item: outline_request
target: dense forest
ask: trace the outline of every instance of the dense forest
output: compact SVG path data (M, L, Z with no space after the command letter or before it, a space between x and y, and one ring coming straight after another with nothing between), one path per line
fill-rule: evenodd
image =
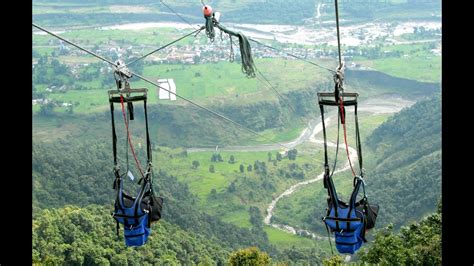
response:
M33 202L34 210L70 205L85 206L92 204L108 205L112 208L114 192L112 188L113 178L111 164L112 160L110 152L111 148L99 141L94 141L83 143L61 141L53 144L35 144L33 152ZM209 238L215 238L230 247L239 247L251 245L256 245L268 249L269 245L263 232L253 232L249 230L221 222L218 218L210 216L198 211L195 205L197 198L190 193L186 185L177 181L176 177L160 171L155 178L154 184L159 194L165 198L164 211L163 216L165 220L179 225L184 229L193 231L204 235Z
M117 236L115 232L115 224L111 221L110 208L94 205L83 208L68 206L58 209L48 209L40 212L33 221L33 263L40 263L48 265L158 265L168 264L173 265L179 264L184 265L224 265L230 250L224 247L218 242L210 240L191 231L184 231L178 226L162 221L152 226L153 230L147 244L136 249L124 247L123 236Z
M96 212L106 218L101 218L104 224L105 231L98 232L104 239L113 238L115 222L109 215L113 208L112 170L111 165L112 160L110 144L106 144L100 140L81 142L71 139L48 143L35 143L33 147L33 195L34 219L40 221L44 215L52 215L63 216L64 212L70 213L66 210L46 211L51 208L63 208L67 205L73 205L79 207L69 207L80 212L91 213ZM270 245L266 234L262 227L262 219L259 211L255 217L251 218L252 228L242 228L222 221L218 218L207 214L199 210L196 196L190 193L187 185L179 182L175 176L170 175L163 171L158 171L155 176L154 185L159 195L164 197L163 220L167 226L175 225L187 232L193 232L196 236L203 237L214 243L218 243L224 249L217 254L227 254L228 251L251 246L255 246L271 255L275 259L281 261L306 262L321 263L322 258L327 255L324 251L313 248L281 248ZM37 248L37 258L46 259L49 249L45 248ZM69 248L55 251L59 260L66 259ZM95 259L103 259L111 254L112 258L114 253L99 253ZM101 245L105 249L109 240L98 242L93 245ZM217 257L211 254L204 258L213 260ZM90 207L91 203L109 207ZM83 230L79 223L76 230ZM46 228L40 228L38 232L43 232ZM194 257L195 261L204 257ZM189 241L194 241L194 237L190 237ZM122 250L117 246L116 252ZM59 242L64 240L54 238Z
M439 94L426 100L419 102L410 108L402 111L389 119L372 133L367 139L367 144L374 152L368 162L370 164L367 181L370 188L372 201L381 204L380 222L384 224L390 221L397 228L409 221L418 220L435 209L437 200L441 194L441 98Z
M110 221L110 216L107 208L93 205L83 208L68 206L58 209L50 209L41 211L33 221L32 245L33 249L33 264L78 265L151 265L155 264L208 265L266 265L273 261L285 265L290 262L313 265L322 263L326 265L342 264L343 260L341 256L326 257L322 262L320 258L310 258L295 250L287 250L285 255L279 258L271 258L266 253L254 248L241 249L233 252L216 242L189 231L184 231L177 226L164 221L155 224L147 245L134 249L124 247L122 238L115 235L114 225ZM391 225L378 231L372 244L362 249L357 255L361 262L388 265L398 264L409 265L441 265L441 207L439 204L438 211L425 218L420 223L413 223L402 228L399 233L394 233Z
M389 118L372 132L366 139L362 146L364 163L367 194L370 202L381 206L377 222L378 226L385 226L392 223L396 231L402 226L421 219L436 209L436 203L441 195L441 96L437 94L419 102L410 107L405 109ZM327 206L321 195L325 195L326 191L320 186L315 186L314 190L305 192L298 198L282 202L273 218L275 223L290 224L324 235L326 231L323 223L314 217L322 217ZM346 200L352 188L349 172L336 176L335 181L338 192ZM346 194L342 193L345 188Z
M442 227L441 202L440 200L436 212L431 214L423 219L419 222L410 224L401 228L398 233L393 233L393 226L389 225L385 228L378 230L373 243L367 248L358 253L361 262L372 264L391 265L441 265L442 261L441 254L441 233Z

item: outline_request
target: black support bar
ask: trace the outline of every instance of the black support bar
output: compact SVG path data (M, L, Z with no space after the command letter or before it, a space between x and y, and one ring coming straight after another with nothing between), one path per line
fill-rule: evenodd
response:
M134 96L124 97L123 101L126 102L132 102L139 101L143 101L147 99L147 96L145 95L141 95L143 96ZM120 97L116 96L117 97L111 97L110 96L109 101L115 103L120 103L121 101Z
M340 102L335 100L335 93L321 92L319 92L318 95L319 104L321 105L334 106L340 106ZM341 96L344 97L343 106L353 106L357 105L357 99L359 95L358 93L348 93L344 92Z

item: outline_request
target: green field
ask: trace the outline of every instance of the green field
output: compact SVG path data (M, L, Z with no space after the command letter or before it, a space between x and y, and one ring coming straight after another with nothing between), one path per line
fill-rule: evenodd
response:
M212 152L198 152L185 154L179 149L173 150L166 148L160 148L160 152L155 153L154 160L157 167L173 175L177 176L178 180L188 185L190 191L200 199L199 206L211 214L222 216L224 220L243 227L249 226L248 206L257 206L262 212L275 196L287 189L291 185L302 181L297 179L278 176L277 171L287 169L289 164L294 162L301 166L305 164L309 165L305 173L305 179L312 178L322 170L322 159L320 150L314 151L310 154L304 153L298 155L295 161L290 161L286 158L274 165L268 161L268 152L219 152L224 162L211 162ZM242 163L246 168L257 160L266 163L268 173L265 177L253 171L240 173L239 167ZM268 191L261 188L261 182L266 179L274 185L275 189ZM232 193L227 192L231 183L235 183L236 191ZM198 161L200 166L193 170L192 161ZM227 162L232 154L235 159L235 163L231 164ZM211 173L208 168L214 164L215 172ZM276 151L272 151L272 157L274 160ZM251 192L256 194L252 197L247 194ZM213 195L212 190L217 192Z
M90 49L95 45L103 45L109 47L115 47L128 48L120 46L126 44L139 46L137 49L144 45L155 47L159 47L186 34L195 31L192 29L182 29L184 30L164 27L163 28L135 30L103 29L79 29L69 30L60 34L61 37ZM43 35L33 34L33 45L49 45L57 47L59 46L59 40L52 36L48 35ZM192 36L183 40L174 45L178 47L187 44L192 44L194 40ZM197 40L205 38L203 36L199 36ZM76 49L72 45L70 49ZM122 44L119 46L116 44L118 43ZM149 52L147 50L142 52ZM50 43L52 39L52 45Z
M441 57L432 55L434 56L418 57L410 56L399 58L394 58L380 59L374 60L373 65L374 69L394 76L399 77L421 81L428 82L441 82Z
M225 99L225 104L247 104L270 99L276 100L277 96L275 92L264 83L257 79L248 79L241 71L241 65L236 63L221 62L214 64L184 65L169 64L145 66L143 75L155 81L159 78L169 78L174 79L177 86L177 94L192 100L195 100L202 104L223 104ZM302 62L293 60L275 59L257 59L256 64L280 93L302 89L306 89L317 83L323 82L331 76L326 73L319 75L311 68L305 68ZM103 89L99 80L88 82L76 82L76 84L97 89L83 90L70 90L64 93L49 93L48 98L55 100L73 103L77 101L80 105L73 110L77 113L88 113L102 111L108 106L106 89L113 89L114 83ZM131 79L132 87L145 87L149 89L149 100L151 104L158 103L158 89L141 80ZM289 76L284 74L292 69L302 69L293 73ZM185 102L179 99L172 104L180 104ZM164 103L171 103L166 100L160 100ZM68 80L73 77L63 77Z
M269 226L265 226L264 229L268 236L270 243L279 247L285 248L298 247L310 248L311 247L318 247L324 250L329 251L330 247L328 241L318 241L288 233Z
M402 53L401 57L393 57L370 59L359 57L354 57L354 61L362 65L397 77L425 82L441 82L441 56L435 55L429 50L433 48L433 43L429 44L406 44L387 46L382 47L383 50L391 52L398 51Z
M258 160L266 163L268 156L268 152L231 152L224 151L220 152L223 162L211 162L212 152L200 152L190 153L185 157L175 157L170 162L168 153L157 153L154 157L159 167L174 175L178 176L178 180L188 184L191 191L202 199L207 197L212 189L216 189L219 192L224 192L233 179L235 175L239 174L239 167L241 163L246 167ZM197 169L192 169L192 162L196 160L201 164ZM228 161L231 155L234 155L235 163L231 165ZM215 173L210 173L209 168L211 164L215 166ZM276 151L271 151L274 157ZM270 168L274 166L267 165ZM304 158L307 160L311 158Z
M248 211L244 210L240 210L231 213L227 213L223 216L221 216L221 220L225 222L231 223L240 227L249 228L253 227L252 226L250 222L250 217Z

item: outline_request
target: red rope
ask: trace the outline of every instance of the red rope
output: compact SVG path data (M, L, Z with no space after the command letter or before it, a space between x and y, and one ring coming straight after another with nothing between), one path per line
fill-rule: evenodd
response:
M353 169L350 157L347 141L346 127L346 123L344 115L343 99L340 96L340 103L341 119L343 126L344 135L344 139L346 150L347 155L350 167L354 177L356 176L354 169Z
M130 147L136 163L141 175L144 179L144 174L139 161L138 160L134 150L134 147L131 140L131 135L130 135L128 123L126 118L126 114L124 106L124 100L122 95L120 95L121 106L122 108L122 112L124 119L126 127L129 144Z

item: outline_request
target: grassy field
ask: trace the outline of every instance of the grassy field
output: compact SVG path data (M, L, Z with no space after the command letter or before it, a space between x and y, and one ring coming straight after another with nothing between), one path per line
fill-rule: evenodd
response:
M248 79L241 71L241 65L236 63L221 62L214 64L183 65L169 64L145 66L143 75L153 80L164 78L173 78L177 86L177 94L200 103L208 104L217 103L236 104L246 104L253 103L263 100L276 99L277 95L273 90L257 79ZM324 81L331 76L327 74L316 75L314 69L304 67L303 63L295 60L273 59L257 59L256 64L276 88L281 93L293 90L305 89L316 83ZM73 110L77 113L89 113L101 111L108 106L106 90L113 89L114 83L103 89L99 80L88 82L75 82L81 85L98 89L82 90L71 90L64 93L50 93L48 98L71 103L78 102L79 106ZM158 103L158 89L151 86L143 81L132 79L132 87L145 87L149 89L149 100L151 104ZM292 71L290 75L284 74L292 69L298 69L302 71ZM180 104L185 102L179 99L171 104ZM170 102L165 99L159 102Z
M179 181L186 183L193 194L197 195L200 200L200 207L211 214L222 216L224 220L245 227L249 226L248 206L255 206L261 209L263 215L267 205L271 202L272 198L279 194L293 184L302 181L297 179L281 177L276 173L280 170L285 170L292 161L284 159L276 165L268 161L268 152L219 152L224 162L211 162L212 152L197 152L184 155L182 150L178 149L173 150L166 148L161 148L160 152L155 153L154 160L157 167L173 175L177 176ZM294 162L301 166L307 164L311 166L306 172L306 179L312 178L322 170L322 159L320 149L309 154L305 153L298 155ZM247 167L257 161L266 162L268 175L264 177L254 171L248 172ZM266 190L261 187L261 182L267 180L274 186L275 190ZM235 183L236 192L229 192L230 183ZM199 166L195 170L192 166L192 161L199 161ZM240 173L239 169L240 163L246 167L244 173ZM234 165L228 162L231 155L236 159ZM211 173L208 168L214 164L215 172ZM276 151L272 151L272 157L274 160ZM249 196L250 191L255 196Z
M431 52L430 52L427 44L402 44L400 45L396 45L383 47L383 51L400 51L403 55L400 57L396 57L380 58L368 60L368 58L354 57L354 61L366 67L369 67L381 72L397 77L415 80L425 82L441 82L441 56L435 55Z
M89 48L93 47L95 45L111 45L117 42L139 46L141 45L154 46L158 47L178 38L195 30L192 29L185 29L185 30L163 27L162 28L150 29L143 29L138 31L134 30L102 29L78 29L67 31L61 34L62 37L71 41ZM59 41L52 36L33 34L33 45L59 45ZM176 44L176 46L193 43L194 39L191 37L183 40ZM52 44L49 43L53 40Z
M159 167L177 176L179 181L185 182L189 187L192 192L202 199L206 199L213 188L220 192L225 192L226 188L229 186L235 175L239 174L239 167L241 163L246 167L258 160L266 163L268 156L268 152L220 152L220 153L224 162L211 162L212 152L203 152L189 153L187 157L173 158L170 163L169 156L165 153L157 153L154 157ZM196 169L192 168L192 161L198 161L201 165ZM234 155L235 163L231 165L228 161L231 155ZM214 165L215 169L215 173L210 173L209 170L210 165ZM276 151L272 151L274 157Z
M392 58L380 59L374 60L373 65L374 69L383 72L387 73L394 76L399 77L421 81L428 82L441 82L441 58L435 55L423 57L410 56L399 58Z
M247 210L239 210L231 213L227 213L223 216L221 216L221 220L225 222L231 223L240 227L248 228L252 228L252 224L250 222L250 216Z
M303 237L284 232L275 228L269 226L265 226L263 230L267 233L270 243L279 247L283 248L300 247L305 248L318 247L326 251L326 252L330 252L330 247L328 241L318 241Z

